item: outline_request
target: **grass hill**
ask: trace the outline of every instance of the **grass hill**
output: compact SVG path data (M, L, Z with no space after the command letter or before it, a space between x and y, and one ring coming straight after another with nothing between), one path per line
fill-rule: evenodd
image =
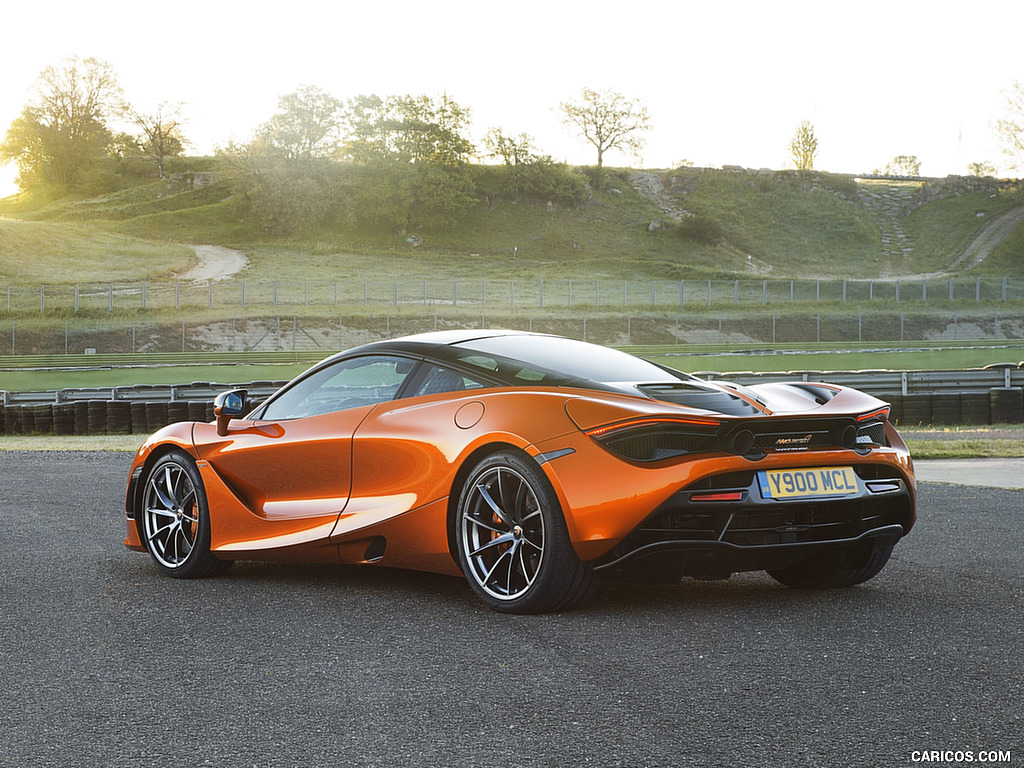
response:
M191 245L216 244L244 250L250 258L244 277L255 280L319 280L387 278L430 279L469 276L488 278L598 278L637 280L711 278L882 278L928 274L958 276L1024 274L1024 192L1019 182L980 181L972 185L929 184L920 180L862 179L823 173L685 169L666 171L607 170L585 204L573 208L510 200L481 201L458 228L445 232L369 233L351 229L325 229L286 239L267 239L223 180L196 187L190 173L159 180L133 179L116 191L56 199L20 195L0 201L0 282L15 285L122 280L165 280L184 271L194 257ZM1003 226L978 254L970 248L997 218Z

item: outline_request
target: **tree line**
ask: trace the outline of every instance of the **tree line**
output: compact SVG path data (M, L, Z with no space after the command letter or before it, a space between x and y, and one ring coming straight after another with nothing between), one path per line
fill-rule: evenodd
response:
M470 110L449 97L362 94L345 102L314 86L306 86L280 98L276 112L244 142L231 142L215 151L220 171L268 234L280 236L329 224L349 224L372 229L451 228L482 200L506 197L535 199L572 206L585 200L589 178L542 153L528 134L508 134L501 128L491 127L478 148L469 138ZM0 160L17 164L21 189L69 191L94 186L113 160L147 161L161 179L169 159L182 155L188 147L180 104L163 102L147 112L125 101L112 66L96 59L72 57L41 72L33 95L0 144ZM609 149L639 150L650 121L644 105L615 93L584 90L581 99L560 104L564 121L596 150L598 168ZM470 163L474 157L495 160L491 166Z
M637 155L652 124L644 103L612 91L584 89L578 98L558 104L563 123L596 152L596 167L576 170L540 152L531 136L492 126L478 147L469 139L470 110L447 96L363 94L344 101L314 86L306 86L280 98L276 112L244 142L232 142L215 152L224 177L268 234L282 236L332 223L391 230L454 227L480 201L501 198L533 199L571 206L585 199L588 185L599 181L606 151L618 150ZM0 161L16 163L22 190L51 189L62 191L86 188L115 161L145 162L162 178L169 160L182 155L188 147L181 104L164 102L146 111L126 102L111 65L96 59L71 57L41 72L32 97L8 129L0 148ZM1007 117L995 126L1012 168L1024 169L1024 86L1018 81L1007 92ZM788 146L796 170L813 170L819 147L812 124L802 121ZM899 155L881 172L917 176L921 164L914 155ZM990 163L971 163L971 171L983 175L995 170ZM494 160L489 166L470 162L474 158Z

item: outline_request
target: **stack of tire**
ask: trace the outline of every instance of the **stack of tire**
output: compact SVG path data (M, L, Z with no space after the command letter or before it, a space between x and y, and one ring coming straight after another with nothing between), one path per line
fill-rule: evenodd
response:
M901 423L908 426L926 425L932 423L932 397L928 394L913 393L903 396L902 408L903 418Z
M139 431L148 434L156 431L167 424L167 403L161 401L145 403L145 427Z
M59 403L52 406L52 412L53 434L62 436L74 434L74 405L70 403Z
M994 424L1013 424L1024 423L1024 389L1011 387L995 388L989 391L990 413L990 422Z

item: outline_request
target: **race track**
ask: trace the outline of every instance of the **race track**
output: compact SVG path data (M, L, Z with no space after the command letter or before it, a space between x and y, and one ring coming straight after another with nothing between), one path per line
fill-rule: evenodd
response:
M591 766L897 766L921 764L922 751L1009 754L1011 766L1024 760L1024 662L1021 615L1024 602L1024 491L923 484L919 523L880 576L861 587L836 592L802 593L778 586L763 574L659 587L605 585L593 601L573 613L535 617L500 616L483 608L459 579L381 569L244 563L218 579L182 583L159 576L147 557L121 546L128 454L0 452L0 515L3 610L0 614L5 700L0 716L0 766Z

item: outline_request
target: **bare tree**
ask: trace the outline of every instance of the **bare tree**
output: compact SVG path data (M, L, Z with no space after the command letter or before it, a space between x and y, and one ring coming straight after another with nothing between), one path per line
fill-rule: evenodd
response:
M143 113L130 106L126 107L126 116L142 132L138 144L143 153L154 160L157 164L159 177L163 179L165 159L182 153L187 142L182 132L181 105L177 103L160 102L152 113Z
M1007 99L1005 109L1006 117L997 121L995 125L995 130L1003 152L1008 158L1008 168L1016 170L1024 170L1024 84L1020 81L1014 81L1011 87L1002 91Z
M814 162L818 149L818 141L814 133L813 125L808 120L803 120L790 142L790 153L797 171L811 171L814 167Z
M602 167L605 152L616 149L637 155L644 144L644 140L640 134L650 130L650 119L646 106L638 99L628 99L621 94L610 90L596 91L584 88L579 101L562 102L559 106L564 124L576 131L579 135L597 149L597 166Z

